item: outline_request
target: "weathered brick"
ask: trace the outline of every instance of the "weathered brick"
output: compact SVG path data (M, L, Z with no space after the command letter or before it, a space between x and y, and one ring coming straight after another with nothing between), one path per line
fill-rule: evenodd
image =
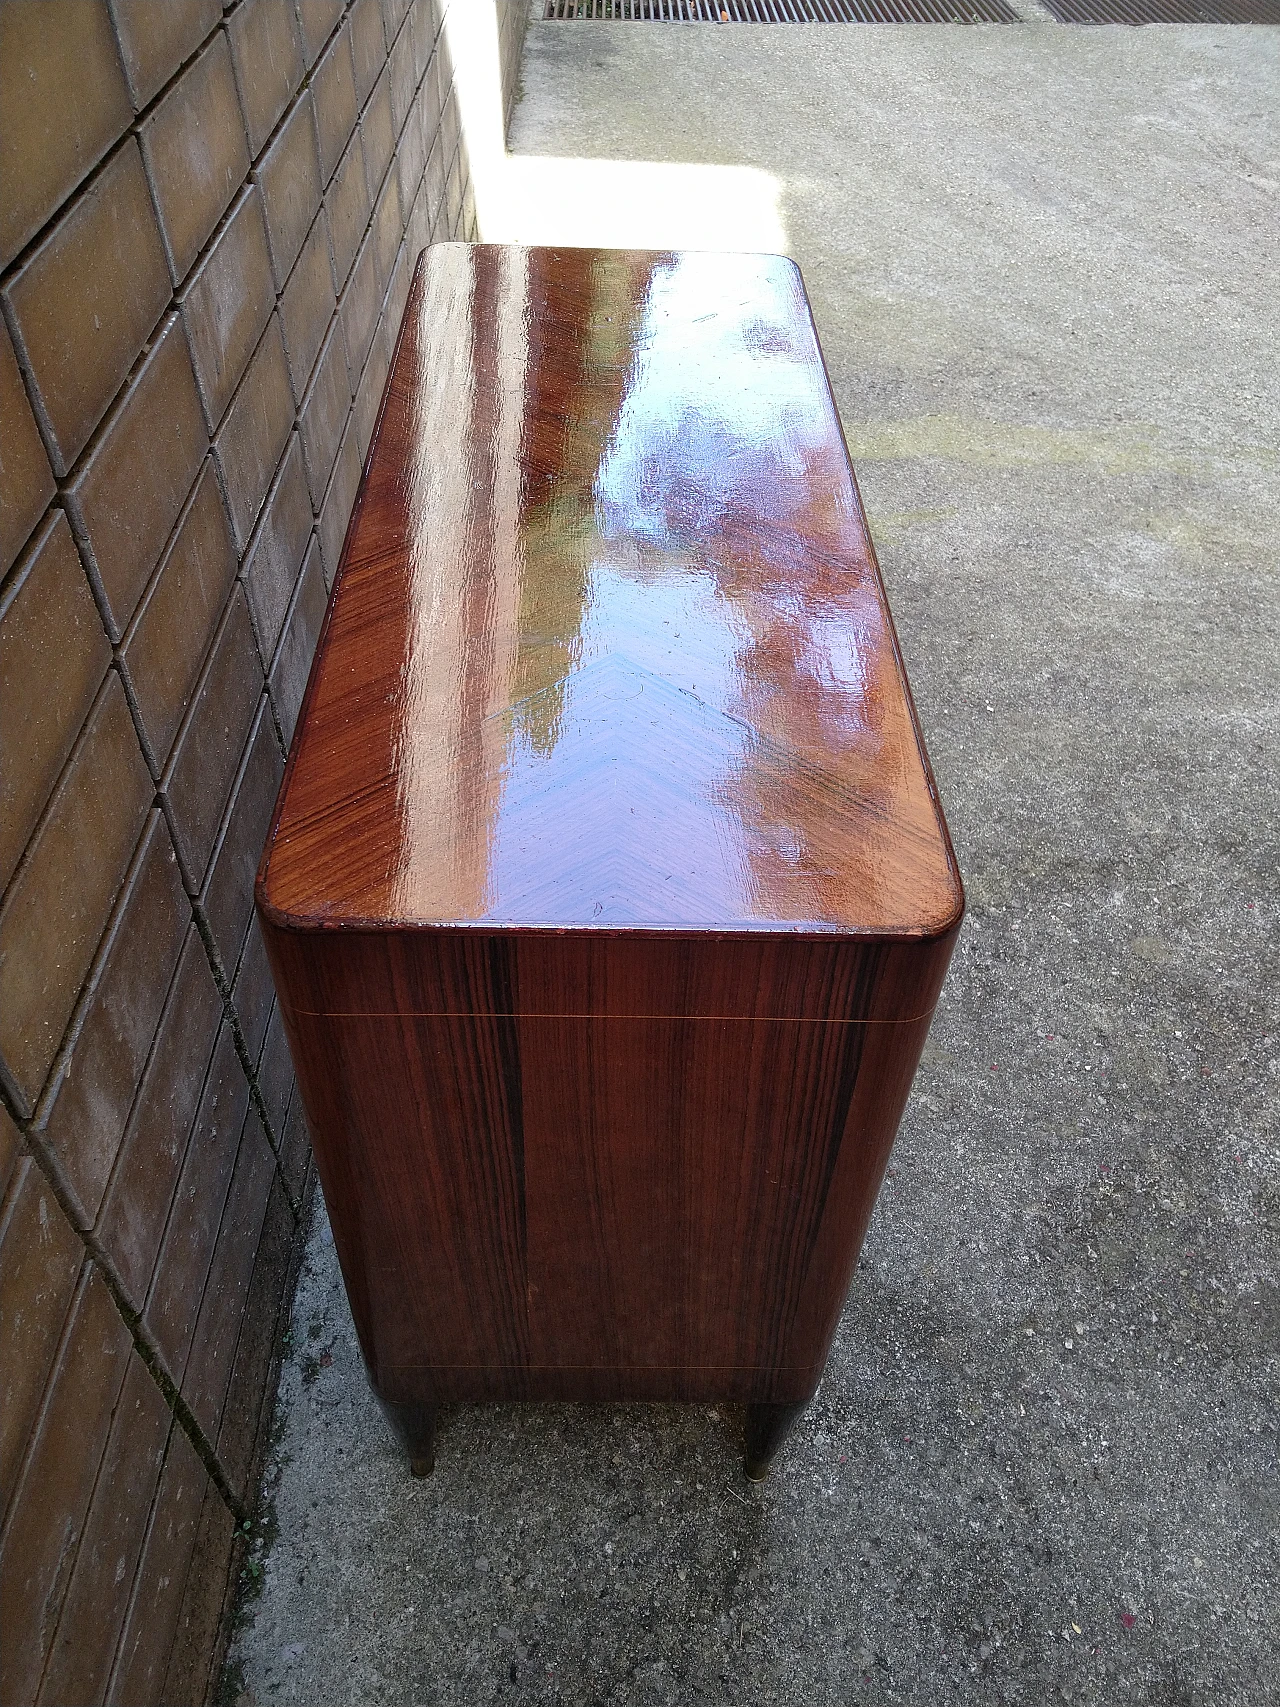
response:
M139 132L148 175L159 214L173 284L183 279L243 181L249 166L226 35L219 31L142 124Z
M401 218L398 174L390 171L386 178L374 214L371 229L374 245L374 260L380 295L385 298L402 242L404 222Z
M270 692L285 741L291 743L327 603L319 537L313 540L271 671Z
M443 62L441 62L441 89L442 93L440 127L446 160L451 158L460 141L461 130L460 113L455 86L445 78Z
M186 338L178 316L169 316L162 325L143 364L107 420L68 491L65 499L113 641L120 641L192 485L208 443L195 386Z
M204 1468L179 1426L173 1423L154 1506L114 1673L105 1697L117 1707L153 1707L157 1701L180 1699L162 1695L165 1673L179 1618L206 1493L212 1486Z
M415 76L420 85L433 53L438 33L438 23L434 0L413 0L411 7L411 25L414 33L415 53Z
M270 1412L273 1364L284 1315L282 1300L293 1256L296 1226L278 1177L272 1185L235 1352L235 1358L216 1448L218 1458L233 1489L242 1500L248 1496L257 1448Z
M250 1108L245 1118L234 1170L193 1335L182 1391L203 1431L211 1440L217 1437L275 1169L275 1159L255 1110Z
M438 134L428 153L423 182L429 228L428 242L447 240L446 175L442 141Z
M122 648L122 664L157 776L164 770L178 729L190 703L205 656L237 572L237 560L211 459L207 459L184 515L129 628Z
M396 136L400 137L410 112L417 82L413 31L411 27L401 27L392 47L389 59L393 124Z
M18 0L0 7L0 167L0 265L5 267L118 138L130 122L130 103L105 0L66 0L54 8L39 0Z
M389 51L391 51L410 8L411 0L382 0L384 32Z
M344 0L296 0L296 9L300 27L306 63L308 68L312 67L342 14Z
M251 1060L256 1063L261 1053L273 997L273 986L263 938L255 915L251 915L232 990L232 1001Z
M330 590L337 571L347 528L359 483L361 468L353 422L349 421L342 441L322 507L318 528L326 586Z
M309 90L303 94L253 173L265 208L273 277L277 292L283 289L320 205L321 181L312 95Z
M387 53L379 0L354 0L350 14L353 59L355 68L355 84L358 106L363 107L385 65Z
M307 483L314 512L318 514L344 428L350 413L352 398L350 380L346 364L345 344L336 315L320 354L312 381L299 414L299 429Z
M204 416L209 432L215 432L245 371L270 316L274 298L266 228L257 188L247 185L224 228L177 299L190 344Z
M190 57L222 19L222 0L109 0L134 107L140 112L182 63Z
M201 889L217 828L263 689L263 675L243 594L238 584L231 596L194 699L161 784L184 876L194 894Z
M85 1517L102 1458L116 1402L132 1352L129 1335L105 1285L90 1266L77 1293L73 1319L53 1380L51 1393L16 1490L0 1551L0 1606L23 1609L20 1619L6 1618L6 1639L0 1646L0 1700L26 1703L35 1699L83 1531Z
M283 773L283 761L267 702L264 696L224 817L201 903L224 967L231 976L252 913L254 879Z
M10 884L0 911L0 1047L13 1089L29 1110L34 1106L92 960L136 843L153 792L118 676L109 672L21 868Z
M367 186L371 206L376 204L381 187L394 153L395 133L393 129L389 70L384 70L360 118L360 127L363 141Z
M158 1483L170 1421L169 1410L152 1375L137 1355L128 1359L128 1367L36 1706L55 1707L103 1699Z
M301 39L291 0L241 0L226 22L251 152L257 156L302 80L305 69Z
M312 76L311 87L315 108L322 181L327 185L345 151L356 126L359 107L356 96L349 21L344 24L322 56Z
M402 221L407 227L427 158L421 125L415 114L410 117L401 134L397 148L396 167L399 180Z
M240 1134L248 1105L249 1087L234 1046L231 1025L223 1024L188 1145L143 1316L144 1328L155 1344L172 1378L182 1383L195 1325L232 1174Z
M213 443L238 549L244 551L286 443L294 417L287 365L278 317L272 315Z
M417 255L407 241L400 248L383 312L383 324L389 356L393 356L403 327L404 313Z
M272 1013L258 1071L260 1089L273 1133L278 1141L283 1139L294 1081L292 1062L282 1016L277 1004Z
M378 284L374 242L371 232L364 242L354 265L339 309L350 366L354 372L362 374L377 326L382 297Z
M56 474L65 475L105 411L167 305L170 292L164 253L136 141L127 139L3 288L20 358L35 382L36 404Z
M0 774L0 893L11 878L87 715L110 662L110 649L64 513L54 508L0 596L0 727L4 732L5 755Z
M21 1158L22 1138L20 1130L6 1107L0 1102L0 1202L2 1204L15 1175L15 1171Z
M402 151L397 157L397 171L400 177L400 203L402 216L404 223L404 245L412 253L412 258L416 260L418 251L415 245L415 235L414 214L417 197L417 186L421 184L420 171L414 187L410 188L406 182L406 173L413 171L413 166Z
M218 1645L218 1631L227 1612L228 1582L235 1538L233 1515L212 1484L206 1490L174 1639L158 1698L165 1703L203 1702L209 1698L211 1687L210 1671Z
M301 1096L296 1087L290 1101L281 1154L281 1168L287 1187L297 1200L301 1201L312 1154L310 1136Z
M463 198L463 184L459 156L456 150L449 166L446 183L445 233L449 241L461 241Z
M325 212L321 208L280 301L280 317L294 398L300 407L322 342L336 305L336 298Z
M290 599L295 588L312 521L298 434L292 436L245 559L243 578L264 673L273 656Z
M345 284L369 221L372 204L368 194L361 137L358 128L353 134L346 153L333 178L325 197L331 236L336 280L340 289Z
M366 462L389 366L388 328L384 319L379 321L354 406L353 413L357 437L357 446L362 464Z
M0 442L4 446L0 459L0 577L3 577L36 526L55 491L54 479L28 400L7 329L0 320Z
M156 1032L169 986L191 919L169 833L160 812L152 810L66 1043L60 1054L39 1112L37 1129L57 1163L80 1226L90 1228L97 1218Z
M146 1296L172 1196L219 1031L223 1006L195 925L189 926L153 1048L135 1098L96 1229L134 1308L140 1309Z
M415 264L431 240L431 222L429 185L425 171L410 214L406 235L406 249L413 256Z
M440 49L432 54L424 76L421 80L416 106L423 128L425 147L429 150L439 131L444 98L449 86L451 75L446 66L446 58L442 44Z
M49 1185L36 1163L28 1158L19 1162L0 1219L0 1518L6 1513L74 1292L84 1255L82 1242L61 1211Z

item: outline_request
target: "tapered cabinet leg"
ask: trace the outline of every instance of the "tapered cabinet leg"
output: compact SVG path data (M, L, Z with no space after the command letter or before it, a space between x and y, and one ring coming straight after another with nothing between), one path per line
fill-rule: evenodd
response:
M385 1416L408 1456L412 1475L424 1478L434 1470L437 1407L428 1404L396 1403L379 1398L379 1403Z
M808 1400L795 1403L758 1403L747 1406L745 1438L745 1473L749 1480L760 1482L766 1478L777 1453L795 1423L807 1407Z

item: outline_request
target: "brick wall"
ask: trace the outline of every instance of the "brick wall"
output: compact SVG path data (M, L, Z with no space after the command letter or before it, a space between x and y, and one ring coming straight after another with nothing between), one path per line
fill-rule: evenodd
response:
M252 882L418 251L433 239L473 237L476 221L441 0L0 0L0 732L0 1501L0 1697L6 1702L182 1703L204 1699L264 1423L310 1177L309 1146L252 904ZM508 103L521 47L524 5L498 0Z

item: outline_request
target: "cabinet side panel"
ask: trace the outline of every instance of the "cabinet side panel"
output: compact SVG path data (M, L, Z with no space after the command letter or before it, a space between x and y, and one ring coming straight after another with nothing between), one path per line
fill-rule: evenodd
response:
M694 1004L693 1016L521 1016L519 1029L527 1176L530 1339L534 1364L544 1368L629 1368L650 1384L660 1369L671 1371L673 1398L688 1370L752 1372L751 1396L785 1401L807 1397L821 1374L954 943L953 935L932 942L843 944L836 962L827 943L770 942L769 958L787 966L787 982L810 992L805 1016L744 1018ZM672 967L671 989L712 988L720 951L736 971L741 945L710 940L678 944L689 965ZM636 946L620 940L604 946L618 961L606 981L623 991ZM533 945L525 942L522 987L530 988ZM603 946L594 942L583 953L598 961Z
M512 1025L501 990L475 988L477 1014L403 1018L336 1012L316 1014L304 983L305 955L296 935L287 955L277 956L276 932L268 925L266 935L335 1241L367 1365L377 1392L391 1401L429 1399L435 1395L403 1386L403 1371L434 1366L523 1368L528 1362L523 1149L520 1097Z
M531 1342L535 1364L556 1367L755 1371L762 1381L805 1387L825 1350L796 1331L797 1322L826 1319L824 1309L803 1310L805 1289L858 1076L867 1028L835 1023L731 1020L572 1020L521 1021L527 1165Z
M351 995L344 999L333 939L326 946L323 1005L306 982L306 940L292 932L287 955L267 932L340 1259L367 1361L379 1394L397 1401L502 1398L741 1398L788 1402L809 1397L819 1378L881 1181L953 942L846 945L841 976L826 986L826 945L788 943L800 984L830 989L832 1012L781 1018L698 1012L673 1015L540 1011L527 999L540 981L525 940L519 992L510 940L418 936L410 946L349 938ZM675 973L676 986L706 984L714 940L679 945L694 966ZM362 1010L361 968L369 953L378 959L379 1003L402 1000L406 1011ZM604 986L623 990L631 946L622 940ZM449 1012L425 1012L413 1005L436 980ZM441 948L455 970L409 970ZM824 968L816 983L800 962L809 951Z
M820 1362L825 1363L886 1170L890 1153L959 933L958 925L940 938L893 944L882 956L871 1013L916 1013L918 1019L868 1023L856 1082L825 1193L822 1220L812 1246L794 1317L785 1326L786 1335L815 1350Z
M930 1023L928 1015L916 1023L867 1028L859 1074L824 1195L823 1215L809 1250L803 1280L796 1290L794 1313L779 1327L782 1340L812 1348L819 1363L825 1363L853 1277Z

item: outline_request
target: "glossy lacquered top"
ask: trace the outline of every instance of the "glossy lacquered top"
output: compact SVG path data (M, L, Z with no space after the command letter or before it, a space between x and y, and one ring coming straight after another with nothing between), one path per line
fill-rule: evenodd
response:
M955 923L963 899L896 649L889 613L797 268L779 256L436 245L421 260L261 873L259 898L278 923L819 930L932 936Z

